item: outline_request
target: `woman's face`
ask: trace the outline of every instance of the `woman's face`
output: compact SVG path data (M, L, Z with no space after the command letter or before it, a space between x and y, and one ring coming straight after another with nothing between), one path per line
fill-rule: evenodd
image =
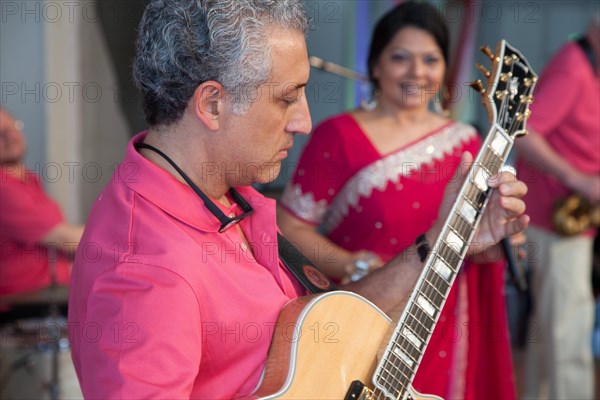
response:
M427 108L428 104L442 87L446 67L442 51L432 35L426 31L418 28L409 26L398 31L390 42L383 50L373 70L373 75L379 81L380 93L379 101L385 104L390 104L396 107L405 109L422 107Z

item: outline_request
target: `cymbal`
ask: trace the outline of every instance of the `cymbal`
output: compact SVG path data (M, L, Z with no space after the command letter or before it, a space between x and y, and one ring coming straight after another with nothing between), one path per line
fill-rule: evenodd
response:
M3 296L0 297L0 305L11 305L15 306L24 305L53 304L66 305L68 302L69 294L67 286L59 285L52 286L33 292L21 293Z

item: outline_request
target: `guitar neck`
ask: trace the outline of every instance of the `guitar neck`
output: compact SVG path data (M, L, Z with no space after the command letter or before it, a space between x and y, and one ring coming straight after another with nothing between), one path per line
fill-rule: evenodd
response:
M496 123L489 132L459 193L452 209L444 224L441 232L430 253L419 279L373 377L374 384L395 398L402 399L406 395L444 305L452 285L458 273L492 190L487 183L489 177L498 173L505 162L512 147L514 140Z

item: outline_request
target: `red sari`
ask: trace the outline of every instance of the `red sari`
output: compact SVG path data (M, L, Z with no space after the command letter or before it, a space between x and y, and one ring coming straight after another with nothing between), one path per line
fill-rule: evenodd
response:
M445 187L452 177L464 151L469 151L475 156L482 142L472 127L456 122L452 122L389 154L380 154L350 114L343 114L323 122L314 132L301 157L292 181L282 197L281 206L305 222L320 226L321 231L333 242L350 251L368 250L377 253L385 262L415 242L417 236L429 229L435 220ZM503 261L483 265L467 262L456 279L412 385L422 393L433 394L449 399L515 399L515 391L503 288Z

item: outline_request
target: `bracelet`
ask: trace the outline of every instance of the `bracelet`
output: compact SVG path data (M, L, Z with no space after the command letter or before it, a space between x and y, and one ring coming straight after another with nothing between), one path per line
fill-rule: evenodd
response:
M359 280L368 274L370 269L370 265L367 261L362 259L357 259L359 260L355 260L354 264L355 270L350 277L350 281L354 282Z
M425 235L426 234L420 234L422 235L418 236L415 242L415 245L421 262L425 262L426 259L428 255L431 250L429 243Z

